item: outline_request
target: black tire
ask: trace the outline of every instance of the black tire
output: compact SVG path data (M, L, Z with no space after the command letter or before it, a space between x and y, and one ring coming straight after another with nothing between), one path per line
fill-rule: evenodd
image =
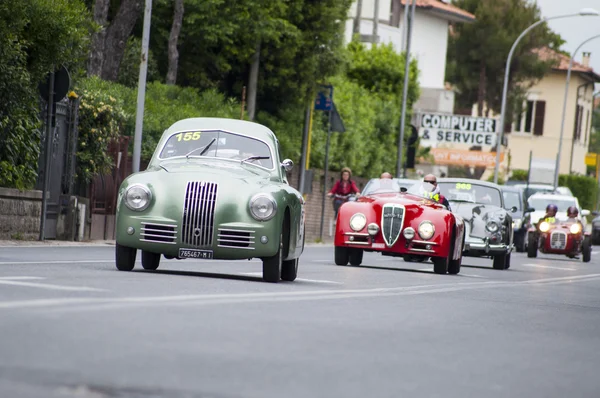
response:
M511 253L510 253L506 256L505 269L509 269L510 268L511 258Z
M345 266L348 264L349 260L349 249L346 247L336 246L334 249L334 256L335 264L339 266Z
M448 273L454 275L458 274L460 271L461 266L462 262L462 250L461 253L459 260L455 260L451 259L451 255L450 257L448 269ZM463 236L462 246L464 249L464 234ZM453 243L451 253L454 252L454 245ZM454 240L454 233L453 235L453 242Z
M449 260L448 256L443 258L441 257L431 257L431 261L433 262L434 268L434 273L439 274L446 274L448 270Z
M515 235L514 236L514 245L517 252L525 252L526 248L525 241L525 233L519 233Z
M585 237L582 246L582 252L583 262L590 262L591 260L591 255L592 247L591 240L589 237Z
M290 281L290 282L295 280L297 276L297 272L298 268L299 258L291 260L284 260L282 263L281 275L281 279L285 281Z
M528 258L533 258L537 257L538 246L538 242L537 237L535 234L529 234L528 240L527 253Z
M116 268L121 271L130 271L134 269L135 265L136 257L137 253L137 249L132 248L120 245L116 242L115 249Z
M146 251L142 251L142 267L146 270L155 270L159 267L161 255L157 253L148 252Z
M278 249L274 256L262 259L263 279L265 282L276 283L281 279L281 274L283 262L283 232L280 235L280 240Z
M363 256L363 251L364 250L355 248L350 250L349 255L349 261L352 266L360 266L362 262Z
M506 260L508 255L506 254L503 254L499 255L493 256L493 268L497 270L502 270L506 269Z

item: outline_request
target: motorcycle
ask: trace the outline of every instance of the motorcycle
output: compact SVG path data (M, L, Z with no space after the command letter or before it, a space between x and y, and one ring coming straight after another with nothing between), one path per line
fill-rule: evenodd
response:
M581 223L576 220L570 219L562 222L552 218L550 219L543 219L536 225L532 225L528 231L528 239L527 254L529 258L537 257L538 251L545 254L560 254L565 255L570 258L576 258L581 253L584 262L589 262L591 259L591 253L592 249L590 233L584 231Z

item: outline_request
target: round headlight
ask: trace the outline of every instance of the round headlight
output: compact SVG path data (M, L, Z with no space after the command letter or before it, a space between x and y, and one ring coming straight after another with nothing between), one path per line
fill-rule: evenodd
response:
M498 231L499 227L498 223L495 221L490 221L486 224L486 228L489 232L493 232L491 233Z
M539 230L542 232L547 232L550 228L550 224L548 222L544 221L539 226Z
M365 215L361 213L355 213L350 219L350 223L349 221L350 226L353 230L357 232L362 230L365 226L367 221Z
M277 204L275 200L272 195L266 194L261 193L253 196L250 200L249 205L249 209L251 214L256 220L261 221L266 221L274 217L276 213L277 209Z
M581 232L581 228L580 224L576 223L570 226L570 232L573 234L577 234Z
M408 240L412 240L414 238L415 234L415 230L411 227L408 227L403 230L403 234L404 238Z
M141 184L134 184L127 188L124 195L124 202L127 207L132 210L137 211L143 211L149 206L152 196L150 189L146 186Z
M373 236L377 234L379 231L379 226L375 223L370 223L367 228L368 233Z
M432 238L434 234L435 230L434 226L431 222L426 220L427 221L423 221L419 224L418 231L419 235L423 240L427 240Z

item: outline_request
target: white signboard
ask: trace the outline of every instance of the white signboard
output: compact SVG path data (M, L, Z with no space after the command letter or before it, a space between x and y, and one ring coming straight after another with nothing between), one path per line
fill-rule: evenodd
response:
M454 144L466 144L472 146L476 145L481 146L495 146L497 137L496 130L498 124L498 120L494 118L475 117L460 115L453 115L433 113L421 113L419 119L419 134L421 141L424 145L431 145L435 143Z
M529 172L530 179L530 183L547 184L554 184L554 176L556 168L556 160L551 159L531 158L531 168Z

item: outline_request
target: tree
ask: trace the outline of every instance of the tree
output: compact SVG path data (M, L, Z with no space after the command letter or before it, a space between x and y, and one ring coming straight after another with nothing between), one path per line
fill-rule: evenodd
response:
M168 58L169 56L168 69L166 79L166 84L176 84L179 56L178 48L177 48L179 36L181 31L184 13L184 0L174 0L174 13L171 31L170 33L168 47Z
M116 81L119 73L119 69L127 44L128 40L139 17L144 3L144 0L121 0L115 14L111 15L111 0L95 0L94 7L94 21L101 26L101 30L94 35L92 42L92 47L88 67L88 75L97 75L106 80Z
M36 179L40 140L39 99L37 88L38 84L47 74L58 66L64 65L73 71L85 60L92 19L83 2L78 0L57 0L50 2L43 0L12 0L0 2L0 99L0 171L0 186L13 187L24 189L32 187Z
M447 79L458 88L457 102L458 108L469 109L477 102L479 115L483 116L483 105L499 114L501 101L503 80L506 58L513 43L523 30L541 18L540 10L536 3L523 0L499 0L491 1L469 0L458 0L453 4L476 15L476 21L471 24L458 24L452 27L447 54ZM552 64L539 60L533 50L543 47L549 47L557 50L564 42L559 36L551 31L545 22L524 37L514 53L510 67L509 96L510 109L516 109L511 105L518 103L528 88L547 73ZM507 122L511 121L512 114L507 116Z

